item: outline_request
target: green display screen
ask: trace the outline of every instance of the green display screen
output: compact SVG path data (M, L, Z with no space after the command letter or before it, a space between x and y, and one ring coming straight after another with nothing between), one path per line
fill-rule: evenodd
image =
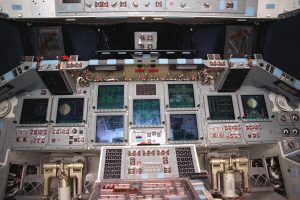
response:
M158 99L139 99L137 100L133 100L133 121L134 125L141 126L159 125L160 123L160 103Z
M124 86L122 85L100 85L98 88L98 94L97 109L123 109L124 107Z
M172 108L191 108L195 107L194 93L193 86L192 84L170 84L168 85L169 99L169 107Z

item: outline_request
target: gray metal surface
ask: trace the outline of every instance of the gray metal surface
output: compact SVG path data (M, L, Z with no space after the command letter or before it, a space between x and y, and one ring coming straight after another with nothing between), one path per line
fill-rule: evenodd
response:
M300 6L297 0L291 0L287 1L275 0L271 2L267 0L236 0L232 1L226 0L213 0L209 1L203 0L198 1L172 0L158 0L154 2L146 0L139 1L133 0L116 1L94 0L82 0L77 3L64 3L60 0L46 0L40 1L36 0L30 1L8 0L4 0L0 2L0 11L6 13L10 18L23 19L45 19L50 18L60 20L63 18L76 18L80 21L83 18L94 18L88 20L88 22L95 21L95 18L103 23L107 23L127 21L143 21L147 18L152 21L160 20L177 22L179 23L188 22L193 23L200 22L204 20L208 21L223 20L227 18L271 19L277 18L282 14L288 14L300 8Z

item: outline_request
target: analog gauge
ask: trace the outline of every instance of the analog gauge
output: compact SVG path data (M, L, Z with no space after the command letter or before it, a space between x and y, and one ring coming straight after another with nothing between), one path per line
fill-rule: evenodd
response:
M3 118L4 117L10 112L11 108L11 103L8 101L4 101L0 103L0 118Z

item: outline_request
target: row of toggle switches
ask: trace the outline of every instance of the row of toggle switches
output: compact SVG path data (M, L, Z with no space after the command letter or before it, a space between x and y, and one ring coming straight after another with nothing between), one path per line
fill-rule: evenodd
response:
M107 1L96 1L95 4L95 8L108 8L109 6L109 2ZM118 4L120 5L119 6L124 8L128 7L127 2L125 1L121 1L118 3L119 2L115 1L110 4L112 8L113 6L114 8L118 6ZM155 7L162 7L163 5L162 1L156 1L155 3ZM145 2L144 7L150 7L151 3L152 2L149 1ZM136 1L133 2L133 7L139 7L139 3ZM91 3L87 3L86 5L88 8L92 8L92 4Z
M158 150L150 149L146 149L142 151L140 150L129 150L128 152L128 156L141 156L141 151L143 154L143 156L157 156L155 155L159 156L161 155L162 156L166 155L168 156L170 152L169 153L169 149L156 149Z
M143 168L141 166L138 166L134 167L129 167L128 170L128 174L131 175L138 174L142 174L143 172ZM145 173L154 172L159 172L162 170L159 168L148 168L144 170ZM171 167L169 166L164 166L163 168L163 172L167 174L170 173L171 173Z

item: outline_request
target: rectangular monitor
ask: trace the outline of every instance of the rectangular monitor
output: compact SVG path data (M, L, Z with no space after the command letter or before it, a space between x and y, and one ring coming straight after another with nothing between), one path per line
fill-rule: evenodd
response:
M154 126L162 124L160 122L161 118L160 113L160 103L159 99L136 99L134 100L133 101L133 124L139 126L150 126L154 125Z
M195 107L195 103L194 94L193 84L170 84L168 85L169 101L169 108L191 108Z
M65 53L63 39L62 31L61 27L36 27L33 29L34 33L35 53L36 56L41 56L45 57L54 58L57 56L63 56Z
M170 135L171 141L181 141L194 140L198 140L198 135L197 118L196 114L171 114L170 117L170 122L171 130Z
M123 109L124 107L124 85L99 85L98 88L98 94L97 105L97 109Z
M61 98L58 100L57 113L56 118L56 122L57 124L66 123L70 124L75 123L83 123L84 102L84 98Z
M136 87L136 95L156 95L156 84L137 84Z
M209 110L209 120L235 120L234 108L233 105L232 96L228 95L229 96L223 96L218 95L220 96L209 96L207 97Z
M47 117L48 105L49 99L47 98L43 98L45 99L24 99L23 102L20 120L20 124L43 124L47 123Z
M243 109L244 114L243 119L248 119L252 120L261 119L268 119L269 117L267 109L265 100L264 95L241 95L241 98Z
M255 42L255 34L256 34L255 30L253 26L227 26L226 29L226 34L224 52L225 57L228 58L231 56L236 57L245 57L245 55L252 55L253 53L253 49Z
M106 116L97 116L96 121L96 142L99 143L120 143L124 142L124 116L122 115L108 115Z

